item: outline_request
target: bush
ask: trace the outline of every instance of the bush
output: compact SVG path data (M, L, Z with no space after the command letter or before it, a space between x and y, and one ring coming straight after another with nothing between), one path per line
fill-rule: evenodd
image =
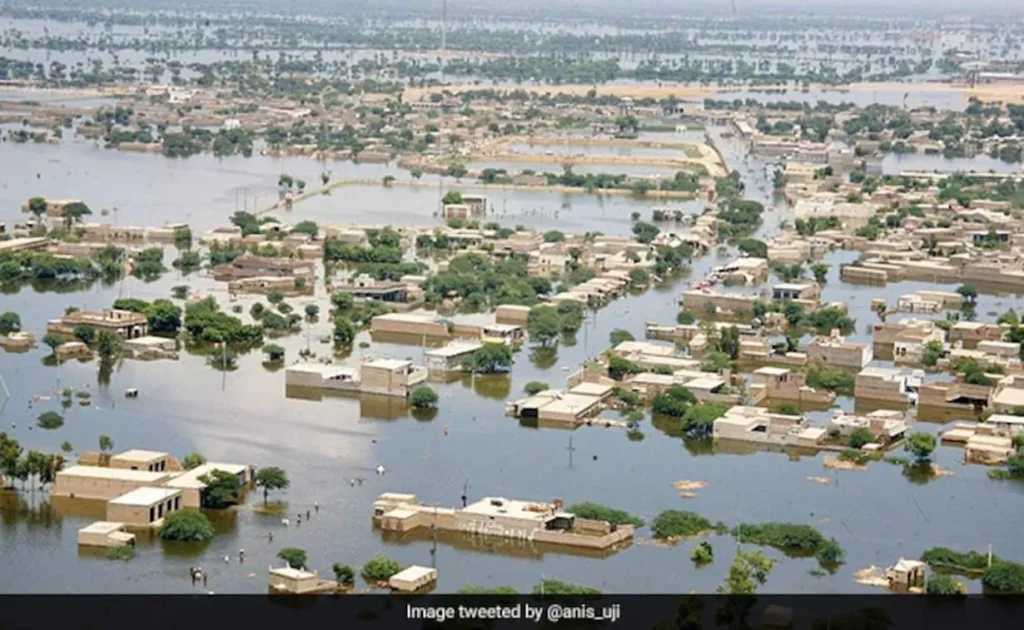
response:
M797 416L802 415L799 405L792 402L783 402L775 407L775 413L782 415L792 415Z
M865 445L873 442L875 438L871 431L864 427L859 427L852 432L847 441L848 447L855 449L860 449Z
M537 595L600 595L602 591L594 588L566 582L560 580L548 578L543 580L532 589L532 594Z
M185 470L191 470L205 464L207 460L200 452L192 452L185 456L181 463Z
M109 547L106 552L106 557L111 560L129 561L135 557L135 551L133 545L121 545L123 546Z
M936 446L936 439L934 435L922 432L915 432L908 436L905 445L905 450L914 455L918 462L923 462L929 459Z
M740 524L734 533L744 542L771 547L797 555L814 555L823 566L835 566L843 563L844 551L834 539L825 539L823 535L810 525L771 522L754 525L750 524Z
M1015 562L1002 561L987 570L982 577L982 582L985 587L999 592L1018 593L1024 593L1024 566Z
M542 391L550 389L549 384L537 381L529 381L524 387L524 392L529 395L532 396Z
M209 518L200 511L191 508L173 512L166 516L159 530L160 539L189 542L205 542L211 540L215 533Z
M392 576L401 571L401 567L398 562L382 554L378 554L365 563L361 570L363 578L371 582L385 582Z
M714 529L708 520L693 512L677 510L666 510L657 516L651 526L653 537L660 539L671 539L695 536Z
M927 595L963 595L962 585L946 575L938 574L934 574L926 580L925 591Z
M682 386L674 386L655 397L652 403L652 410L657 413L679 418L683 417L690 406L696 402L695 398L689 390Z
M567 509L568 512L572 513L581 518L602 521L606 521L614 525L623 525L628 524L638 528L644 526L644 520L625 511L608 507L594 502L582 502L571 505Z
M696 318L693 314L687 311L680 311L677 315L677 323L681 325L691 325L695 322Z
M458 590L456 594L463 595L517 595L518 593L515 588L506 586L490 587L483 587L472 584L468 584Z
M276 557L286 562L290 567L299 568L305 568L307 560L307 554L303 549L291 547L281 548Z
M38 416L36 425L40 428L46 430L54 430L58 429L64 425L64 419L60 414L53 411L47 411Z
M611 355L609 359L608 368L609 377L615 380L622 380L628 374L636 374L643 371L641 367L629 360L617 355Z
M833 391L840 395L853 396L855 385L855 376L841 371L824 369L812 369L807 372L806 384L812 388Z
M351 566L339 563L335 563L331 566L336 579L340 584L351 585L354 581L355 571Z
M437 393L431 388L427 386L421 386L413 390L410 397L412 405L417 408L435 408L439 398Z
M965 553L957 552L945 547L934 547L927 550L922 554L921 559L932 567L966 575L983 573L988 567L988 558L987 554L971 551ZM993 556L993 565L1002 561Z
M707 564L713 561L713 550L711 544L706 541L703 541L694 548L691 553L690 558L693 562L699 565Z
M612 330L609 336L611 346L614 347L625 341L634 341L635 338L628 330L617 328Z

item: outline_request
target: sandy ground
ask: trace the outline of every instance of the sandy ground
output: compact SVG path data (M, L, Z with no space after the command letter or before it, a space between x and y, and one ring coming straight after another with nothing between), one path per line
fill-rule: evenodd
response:
M602 85L576 84L508 87L504 89L522 89L531 93L542 93L583 95L595 88L599 95L639 98L666 98L672 96L679 98L705 98L737 91L779 89L768 86L755 87L739 86L703 86L698 84L662 83L640 83L636 84L610 84ZM960 93L986 101L1024 102L1024 85L983 85L973 88L962 85L938 83L866 82L837 86L811 84L809 88L840 92L899 91L914 93L927 92L941 92ZM453 92L484 89L502 89L488 84L451 84L444 89ZM436 87L405 89L404 96L406 101L418 99L422 96L437 91ZM793 92L800 90L791 84L784 87Z

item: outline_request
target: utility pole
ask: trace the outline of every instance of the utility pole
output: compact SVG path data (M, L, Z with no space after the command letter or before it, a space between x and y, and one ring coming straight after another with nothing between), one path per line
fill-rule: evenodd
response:
M569 468L572 469L573 465L573 452L576 450L573 445L573 437L571 434L569 437L569 442L568 446L566 450L568 451L569 455Z
M438 505L434 504L434 513L433 520L430 527L431 528L432 544L430 552L431 558L431 567L436 569L437 536L437 515Z
M461 497L463 509L467 506L468 492L468 479L464 482L463 491Z

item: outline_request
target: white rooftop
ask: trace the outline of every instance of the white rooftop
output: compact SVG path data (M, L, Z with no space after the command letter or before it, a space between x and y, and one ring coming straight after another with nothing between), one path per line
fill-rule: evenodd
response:
M147 487L142 487L131 491L110 501L109 504L137 506L149 506L171 498L180 494L180 490L169 488Z
M490 517L497 516L505 516L523 519L529 519L542 523L552 512L551 506L543 503L530 502L518 500L510 500L499 497L486 497L459 510L464 513Z
M308 571L291 567L284 567L280 568L274 568L269 571L272 574L289 579L300 580L316 577L316 574Z
M139 462L149 462L155 459L160 459L168 456L168 453L139 449L133 449L112 456L111 459Z
M439 357L453 357L473 352L483 347L482 342L475 342L470 341L466 342L452 342L442 347L429 350L425 353L426 356Z
M120 531L124 526L124 524L119 522L101 521L97 521L79 530L79 533L100 534L108 534L116 531Z
M412 565L396 574L391 577L392 580L400 581L413 582L426 578L435 578L437 573L436 569L416 565Z
M377 359L363 364L364 367L380 368L392 371L403 369L411 365L411 361L395 359Z

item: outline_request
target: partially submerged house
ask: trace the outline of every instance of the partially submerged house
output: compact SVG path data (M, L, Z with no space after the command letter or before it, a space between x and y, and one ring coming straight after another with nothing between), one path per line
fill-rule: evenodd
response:
M427 368L413 365L410 360L378 359L362 363L359 368L329 364L297 364L287 367L285 371L286 387L303 387L353 393L364 393L398 397L407 397L415 387L426 381L428 373Z
M873 350L871 344L852 342L841 336L839 329L834 329L829 336L817 336L812 339L805 350L809 362L831 368L851 368L859 370L869 364L874 359Z
M48 321L47 326L47 332L53 333L65 336L73 336L76 328L82 326L115 332L124 338L131 339L147 336L149 327L148 317L144 314L132 311L113 309L106 309L100 311L78 310L65 314L61 319Z
M859 429L866 429L872 433L874 443L885 446L895 443L904 438L909 428L902 411L888 410L877 410L862 416L847 413L839 409L828 422L826 428L830 435L835 436L849 437Z
M854 396L859 400L866 400L891 404L904 408L911 400L912 396L916 397L916 391L922 377L915 377L899 369L868 366L861 370L856 376Z
M817 390L806 385L806 374L796 373L784 368L772 367L763 367L753 371L753 384L748 387L747 391L755 405L765 402L778 401L790 401L802 405L823 407L828 408L835 400L836 396L834 392L823 390Z
M467 340L465 341L453 341L440 348L434 348L426 351L424 355L424 366L431 371L444 372L461 370L465 359L483 347L483 342Z
M461 508L445 508L419 503L414 495L387 493L380 495L373 505L372 518L382 531L407 532L420 528L434 528L440 531L460 532L470 535L510 538L535 543L545 543L583 549L604 550L615 550L633 538L635 528L630 525L617 525L602 521L581 518L563 510L562 502L557 499L550 503L530 502L494 497L487 497Z
M714 421L713 430L713 440L744 442L752 444L814 448L824 443L826 436L826 429L818 427L811 427L802 416L779 414L764 408L745 406L737 406L729 409L726 414Z

